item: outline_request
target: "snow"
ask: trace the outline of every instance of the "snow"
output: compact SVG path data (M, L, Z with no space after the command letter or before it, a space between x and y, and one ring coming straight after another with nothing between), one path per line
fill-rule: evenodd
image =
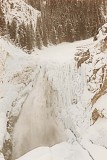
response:
M102 160L100 159L105 160L107 159L107 149L103 147L93 144L90 142L88 142L84 140L82 143L83 143L85 150L86 148L91 155L93 159L94 160Z
M99 118L96 123L89 128L85 133L83 136L83 138L84 138L92 142L93 144L107 148L107 119L103 118L104 119L100 118Z
M77 143L76 143L73 145L72 145L68 143L65 142L58 144L50 148L48 147L41 147L34 150L30 152L18 159L16 160L30 160L28 159L33 160L72 160L70 159L75 160L84 160L82 159L92 160L86 151L82 149L80 145Z
M76 52L81 49L85 49L86 47L86 49L92 45L93 44L93 40L91 37L90 39L81 41L79 41L71 43L67 43L65 42L60 44L56 46L50 46L47 48L44 47L42 51L41 50L36 53L39 54L40 59L42 59L49 62L50 60L50 64L51 63L55 62L54 63L58 62L59 63L63 63L69 60L70 62L73 59ZM40 51L40 55L39 53ZM34 52L33 54L35 54Z
M3 154L0 154L0 160L4 160Z
M106 22L101 28L99 28L97 37L99 42L105 38L107 34L106 32L107 24Z
M94 108L98 109L99 112L103 115L105 115L103 116L107 118L107 94L106 94L104 95L99 99L97 99L99 100L95 103Z

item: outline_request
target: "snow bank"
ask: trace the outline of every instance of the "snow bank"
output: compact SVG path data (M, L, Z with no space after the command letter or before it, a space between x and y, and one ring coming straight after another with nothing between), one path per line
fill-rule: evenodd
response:
M106 94L102 96L101 96L94 105L94 109L95 107L100 113L101 114L105 117L107 118L107 94Z
M90 142L84 140L82 143L84 144L82 144L87 151L88 149L88 151L91 156L93 160L102 160L100 159L105 160L107 159L107 149L103 147L93 144Z
M92 142L93 144L107 148L107 133L106 135L107 131L107 119L103 118L104 119L99 118L95 124L93 125L88 129L83 137L83 138L87 139L87 140Z
M38 159L43 160L66 160L64 159L69 160L92 160L86 151L83 149L81 147L78 143L76 143L73 145L69 144L65 142L64 142L60 144L58 144L50 148L48 147L41 147L34 150L30 152L18 159L16 160L40 160Z

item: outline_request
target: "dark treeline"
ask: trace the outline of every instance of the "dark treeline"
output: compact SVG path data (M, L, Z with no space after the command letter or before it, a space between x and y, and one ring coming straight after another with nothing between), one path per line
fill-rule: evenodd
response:
M26 0L27 3L36 9L37 9L42 12L41 13L41 17L38 17L37 24L36 32L35 34L33 29L32 24L25 26L22 22L17 31L17 22L13 18L13 22L11 24L7 24L7 29L11 39L17 44L21 46L21 47L30 51L31 50L36 46L40 49L41 49L42 45L47 46L49 45L47 44L55 44L53 45L63 42L72 42L77 40L81 40L89 38L95 35L99 27L100 27L105 23L102 11L106 13L106 4L105 4L107 0ZM2 23L0 23L0 29L4 30L3 29L3 25L1 24L5 23L4 19L2 18L3 14L1 10L0 11L0 21L2 21Z
M73 41L85 39L91 37L95 35L98 29L104 22L104 18L102 15L101 6L103 6L105 1L103 0L56 0L47 0L45 5L44 5L41 0L40 9L42 13L42 14L40 19L38 19L37 34L41 37L38 39L42 40L42 42L46 47L48 43L57 44L63 42L73 42ZM41 40L40 43L38 44L41 44Z
M32 24L30 24L26 26L25 27L24 21L21 25L17 26L17 22L14 18L11 24L8 23L7 26L7 31L11 40L18 46L19 46L26 50L27 52L32 51L32 50L36 45L36 34L33 29Z

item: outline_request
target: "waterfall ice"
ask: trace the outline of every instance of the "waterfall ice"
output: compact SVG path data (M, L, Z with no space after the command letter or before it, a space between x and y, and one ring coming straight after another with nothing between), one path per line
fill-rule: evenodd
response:
M78 109L78 103L80 103L84 89L85 83L84 74L84 68L79 69L78 71L75 63L73 59L72 50L75 54L75 49L71 49L71 54L66 55L66 53L61 53L63 47L59 47L58 52L54 53L46 53L44 57L44 52L39 55L35 62L38 65L35 69L35 80L33 86L33 90L29 94L24 104L23 105L22 110L16 123L13 134L13 159L17 158L21 156L31 150L37 147L42 146L53 146L53 145L66 140L66 129L74 130L75 134L77 132L78 137L78 131L74 128L75 124L78 124L78 126L82 126L81 124L80 111L82 116L84 116L82 108ZM73 114L75 111L75 115Z

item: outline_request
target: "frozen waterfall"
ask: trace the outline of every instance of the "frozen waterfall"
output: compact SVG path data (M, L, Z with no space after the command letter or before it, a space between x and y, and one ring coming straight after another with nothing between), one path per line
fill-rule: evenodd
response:
M33 90L29 94L26 100L23 105L21 112L15 126L13 134L13 148L12 155L13 159L18 158L29 151L37 147L42 146L52 146L55 144L65 141L67 138L66 129L73 130L78 137L78 131L75 127L76 125L81 126L81 120L80 113L81 111L81 116L84 116L84 110L82 107L78 108L78 103L80 104L83 92L84 92L85 80L84 76L85 71L82 67L78 70L74 61L72 57L72 53L66 56L66 54L56 53L57 57L53 54L46 54L44 57L43 54L39 55L35 62L37 66L35 70L35 80Z

